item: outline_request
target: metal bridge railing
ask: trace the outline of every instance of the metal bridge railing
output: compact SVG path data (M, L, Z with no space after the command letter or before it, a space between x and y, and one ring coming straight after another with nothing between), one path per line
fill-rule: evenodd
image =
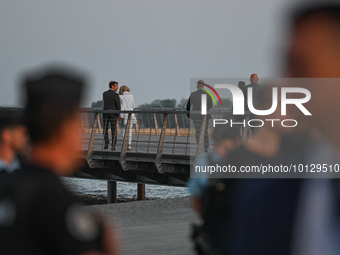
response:
M118 156L123 169L127 171L126 162L127 155L135 155L137 158L140 154L147 155L153 158L158 171L162 171L162 156L172 157L173 159L199 155L204 150L204 131L206 121L211 123L208 125L209 137L212 132L212 124L208 117L224 119L232 118L230 109L211 109L202 119L202 126L198 144L196 141L195 131L191 119L187 118L187 114L200 114L200 111L186 111L182 109L136 109L133 111L105 111L98 109L87 108L82 110L82 119L81 123L83 132L83 141L81 149L85 152L87 161L90 167L93 167L92 156L94 152L110 153L110 145L108 150L104 150L104 136L105 124L103 118L103 113L126 113L128 117L125 136L122 135L122 122L118 121L115 131L117 135L116 151L112 154ZM132 148L128 151L129 130L131 126L132 132ZM243 140L246 141L248 132L247 128L242 131ZM5 108L7 109L23 111L23 108ZM136 118L136 122L132 123L132 113ZM213 145L212 139L209 139L210 149ZM110 128L107 132L111 133ZM110 139L111 141L111 134L109 134ZM244 117L249 119L249 116Z
M186 114L200 114L200 112L187 111L179 109L136 109L133 111L121 111L113 110L105 111L97 109L82 109L82 123L84 139L83 149L87 151L87 159L91 168L91 159L94 152L110 152L111 145L108 150L103 149L105 145L104 138L105 125L103 117L103 113L125 113L128 118L126 128L125 136L122 135L122 122L118 121L115 131L117 136L115 154L120 154L120 162L123 169L126 169L126 157L129 153L153 155L157 169L161 171L162 155L183 156L194 156L203 152L205 122L209 122L208 114L202 118L202 127L198 145L196 142L195 130L191 121ZM226 118L226 115L230 114L230 109L215 109L208 113L215 118ZM131 127L132 131L132 149L128 150L129 131ZM107 129L111 144L111 129ZM136 118L136 122L132 122L132 113ZM212 142L209 138L210 148L212 148ZM208 128L210 135L212 129Z
M103 117L103 113L126 113L128 117L125 129L125 136L122 135L122 122L118 121L115 129L116 135L116 148L115 153L119 151L120 157L120 162L123 169L126 169L126 155L129 153L155 155L155 164L158 170L161 171L162 154L179 155L185 155L189 157L192 143L195 142L194 132L190 127L190 119L187 118L187 111L173 109L163 110L145 110L123 111L107 111L91 109L83 109L82 114L83 142L83 149L87 151L87 159L91 168L91 159L94 151L109 152L111 147L107 150L104 149L105 143L104 139L105 125ZM131 150L128 150L129 131L131 127L132 131L132 145ZM107 131L109 136L110 142L112 145L111 132L110 127ZM132 122L132 113L136 118L136 122Z

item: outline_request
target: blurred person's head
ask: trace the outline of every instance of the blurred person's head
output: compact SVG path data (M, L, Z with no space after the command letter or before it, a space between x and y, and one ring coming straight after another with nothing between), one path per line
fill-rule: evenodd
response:
M307 78L311 77L316 78L325 78L340 77L339 71L340 61L340 49L339 45L340 39L339 31L340 27L340 3L331 2L326 0L316 2L312 0L310 4L297 8L293 14L292 21L290 40L288 47L287 66L287 73L289 77Z
M82 77L68 73L63 70L56 70L52 69L37 73L29 76L25 79L24 84L27 96L25 111L25 118L32 145L32 153L31 157L32 163L49 168L60 175L65 175L72 174L77 168L79 161L79 156L82 132L81 127L80 111L79 107L84 84Z
M204 82L203 80L199 80L197 83L197 88L203 88L205 83Z
M246 87L246 85L244 81L239 81L238 84L238 88L242 89L241 90L245 87Z
M16 153L23 153L26 151L27 147L28 138L27 134L27 130L24 124L22 113L20 110L3 109L0 108L0 159L5 162L9 164L11 163Z
M222 125L217 125L214 129L212 137L213 139L216 153L221 157L225 157L230 151L237 147L241 144L240 129L235 127L231 127L225 124L220 124Z
M298 78L335 78L340 77L340 2L324 0L326 1L313 1L308 4L296 9L292 17L291 31L286 64L286 72L289 77ZM313 116L309 119L313 125L317 127L332 140L340 144L340 136L338 133L338 126L340 126L340 117L333 111L339 107L340 86L338 81L330 79L324 80L314 80L302 85L311 92L312 99L306 106Z
M251 74L250 78L250 82L253 83L257 83L259 80L258 75L254 73L252 74Z
M110 81L109 84L109 88L115 91L117 91L119 87L118 84L118 82L114 81Z
M130 90L128 86L124 85L120 87L119 90L119 94L122 95L123 95L123 94L125 91L130 92Z

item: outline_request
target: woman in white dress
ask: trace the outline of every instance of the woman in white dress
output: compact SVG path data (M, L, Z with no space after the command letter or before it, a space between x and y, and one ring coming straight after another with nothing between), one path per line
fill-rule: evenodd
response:
M119 94L121 106L122 111L126 110L124 111L130 110L128 111L134 110L135 106L134 98L132 94L130 94L130 90L128 86L124 85L122 86L121 86L119 90ZM131 150L132 134L132 130L133 124L137 123L136 122L136 118L134 113L131 116L131 122L129 130L128 146L128 150ZM120 116L122 119L122 132L123 138L125 135L129 113L121 113Z

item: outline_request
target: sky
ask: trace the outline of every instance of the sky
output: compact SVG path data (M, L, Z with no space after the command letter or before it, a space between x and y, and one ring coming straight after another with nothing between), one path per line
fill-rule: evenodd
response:
M0 106L22 106L20 79L22 73L54 63L70 65L86 72L90 84L84 106L90 106L92 102L101 100L103 91L107 90L109 81L113 80L130 87L137 106L158 99L175 99L179 102L183 98L187 98L190 93L190 78L200 77L221 78L249 77L251 73L257 73L260 77L274 77L280 74L280 67L282 52L282 40L284 33L282 15L287 6L287 0L213 0L209 1L189 0L90 0L32 0L28 1L10 0L2 0L0 12Z

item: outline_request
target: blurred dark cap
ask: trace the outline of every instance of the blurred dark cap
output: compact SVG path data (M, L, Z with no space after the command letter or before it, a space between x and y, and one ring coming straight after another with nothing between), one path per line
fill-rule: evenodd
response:
M84 83L81 78L73 76L68 75L68 74L55 71L48 73L44 74L40 77L28 77L25 83L27 99L26 103L26 107L31 106L41 107L40 106L48 107L54 104L57 104L63 107L68 107L72 108L79 105L81 99Z
M75 111L79 109L84 87L84 75L80 76L78 71L69 71L72 69L50 68L39 72L27 75L24 80L23 84L26 95L25 120L31 137L32 143L41 141L45 141L49 139L56 133L63 122L74 115Z
M0 108L0 129L13 126L24 125L24 121L23 112L24 111L16 109Z
M292 20L293 24L297 23L299 21L309 15L323 12L328 14L330 18L333 18L340 19L340 1L338 0L305 0L303 1L297 1L295 5L294 6L292 14Z

